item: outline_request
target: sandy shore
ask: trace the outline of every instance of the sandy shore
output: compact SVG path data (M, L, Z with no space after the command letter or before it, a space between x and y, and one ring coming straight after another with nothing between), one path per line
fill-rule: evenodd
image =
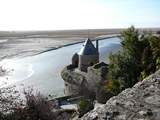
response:
M63 46L69 44L79 42L84 40L84 38L7 38L3 39L0 39L0 60L5 59L3 58L18 57L22 57L32 55L34 55L51 49L55 49Z
M1 60L11 58L24 57L39 54L46 51L52 50L65 46L77 43L82 42L88 37L88 30L80 30L74 31L68 30L70 31L51 31L37 32L33 31L19 32L0 32L0 61L3 61ZM93 39L94 38L98 37L96 36L108 35L112 33L117 33L120 31L111 31L95 30L97 31L92 30L89 34L90 34L89 37ZM3 64L0 64L0 76L4 76L6 73L6 71L2 68Z
M0 32L0 76L1 78L0 79L10 72L10 71L5 70L5 68L3 68L4 65L2 60L4 59L13 58L18 58L34 55L47 51L55 49L72 44L79 43L77 42L82 42L88 37L92 38L90 39L101 38L106 38L112 35L118 34L122 31L120 30L111 30L113 31L106 30L108 31L102 30L96 30L98 31L93 31L88 35L89 34L85 31L65 31L64 33L62 32L63 31L54 33L48 32L44 33L28 32L23 33L21 32L13 33L9 33L5 32L5 34ZM6 78L8 82L8 80L10 79Z
M64 46L84 41L87 37L91 37L89 38L94 39L98 37L102 38L106 38L106 35L109 35L118 34L124 30L124 29L92 29L88 30L71 30L51 31L16 31L12 32L0 31L0 61L3 59L7 58L16 57L23 57L31 55L33 55L41 53L45 51L51 50ZM160 29L144 29L147 31L151 31L155 32L159 30Z

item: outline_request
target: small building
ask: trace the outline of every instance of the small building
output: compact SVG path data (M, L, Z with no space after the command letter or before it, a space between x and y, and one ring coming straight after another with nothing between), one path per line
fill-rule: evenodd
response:
M107 79L105 79L105 78L108 72L108 65L104 63L103 62L99 63L99 56L98 45L98 41L96 41L96 45L94 47L94 45L90 39L87 39L78 53L75 53L72 58L72 64L69 65L64 68L61 73L61 77L62 77L65 83L65 91L64 91L66 95L80 95L84 96L85 95L93 97L93 96L96 97L97 87L97 83L99 83Z
M80 71L87 72L87 68L90 66L94 66L93 65L98 63L99 62L99 58L98 43L98 39L96 42L96 47L95 47L90 39L87 39L83 45L81 49L78 53L79 54L74 54L74 56L72 58L72 65L78 66L78 68Z

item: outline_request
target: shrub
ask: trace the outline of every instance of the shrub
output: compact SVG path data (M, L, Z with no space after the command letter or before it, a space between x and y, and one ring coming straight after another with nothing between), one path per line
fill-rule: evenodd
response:
M62 111L59 106L57 106L56 102L52 101L49 101L45 98L39 93L33 94L32 90L28 90L30 91L24 92L24 93L26 101L22 101L25 102L25 106L24 104L23 106L18 104L15 106L11 107L10 111L6 113L7 112L0 112L0 120L62 120L64 119L69 120L72 114L71 112ZM8 108L8 106L5 106L5 103L4 106L4 108ZM11 103L15 100L7 102Z
M106 90L107 91L113 94L113 95L117 95L120 91L120 84L118 80L113 80L111 79L107 81L106 82L105 88Z
M121 90L125 89L126 88L131 87L138 82L138 81L143 79L149 75L153 73L158 69L160 68L160 58L159 60L160 54L160 38L152 35L151 33L143 33L143 35L140 35L136 29L133 26L122 32L122 39L121 43L123 50L118 53L113 55L112 53L109 58L110 60L109 67L109 71L108 75L112 77L110 81L108 77L107 79L110 84L111 81L111 83L115 81L119 81Z
M127 88L131 87L137 83L137 82L142 80L146 77L153 73L157 70L160 69L160 37L154 36L153 34L149 33L144 33L140 34L133 26L126 30L121 33L121 42L122 50L115 54L110 53L109 58L110 61L108 67L108 72L106 78L106 82L103 82L98 88L102 95L109 95L106 93L111 93L112 95L116 95L123 90ZM104 100L106 100L107 96L103 96Z
M23 101L20 97L20 95L18 91L16 91L14 85L13 87L9 87L1 88L0 91L0 113L9 113L15 110L15 108L19 107L23 107L24 106L24 102Z
M107 90L106 89L104 85L100 87L99 87L96 92L96 100L100 103L105 104L107 100L113 96L114 96L112 93Z
M89 111L94 108L93 101L88 99L82 98L78 104L79 117L83 116L83 115Z

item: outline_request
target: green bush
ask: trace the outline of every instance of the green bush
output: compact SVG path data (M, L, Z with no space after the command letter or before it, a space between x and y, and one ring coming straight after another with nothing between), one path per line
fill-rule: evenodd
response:
M87 100L83 99L81 99L79 103L79 109L83 111L86 109L88 103Z
M122 38L121 36L122 42L121 40L122 49L123 50L118 53L113 55L112 53L109 58L110 59L109 68L109 76L112 76L112 82L113 80L115 81L116 80L120 82L120 86L121 90L126 89L124 88L132 87L134 84L143 79L149 75L153 73L158 69L159 69L160 61L159 56L160 58L160 38L151 34L152 33L147 33L139 34L138 30L136 30L133 26L122 32Z
M137 82L142 80L159 69L160 69L160 37L155 36L151 33L141 33L141 34L132 26L126 30L121 33L121 42L122 50L115 54L110 53L109 58L110 61L108 67L108 72L106 77L106 81L100 86L99 85L99 89L105 88L105 92L107 93L111 93L114 95L116 95L123 90L127 88L131 87L137 83ZM106 98L105 96L104 99Z
M105 87L106 91L107 91L113 94L113 95L117 95L120 91L120 85L119 81L115 80L111 80L111 79L107 81Z
M89 99L82 98L79 102L78 105L79 117L83 116L83 115L94 108L93 101Z

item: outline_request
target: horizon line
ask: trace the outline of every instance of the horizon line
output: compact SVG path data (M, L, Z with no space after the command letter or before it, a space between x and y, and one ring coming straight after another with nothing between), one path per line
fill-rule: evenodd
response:
M118 30L123 29L121 30L129 28L132 26L129 27L122 27L108 28L90 28L86 29L88 28L81 29L83 28L77 29L57 29L49 30L51 29L46 30L48 29L44 30L46 29L42 30L44 29L38 30L0 30L0 32L45 32L60 31L71 31L86 30ZM137 27L133 26L137 29L160 29L160 27Z

